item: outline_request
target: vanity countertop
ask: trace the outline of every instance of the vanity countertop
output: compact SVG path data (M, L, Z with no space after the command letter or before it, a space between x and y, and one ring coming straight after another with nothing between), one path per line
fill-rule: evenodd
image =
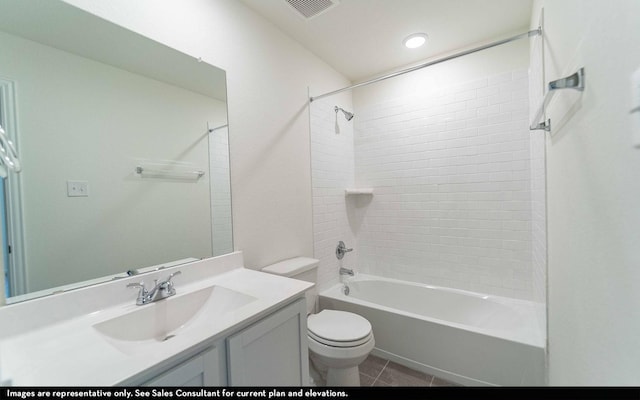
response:
M152 369L195 349L204 342L209 343L222 338L239 328L256 321L302 295L313 284L246 269L234 262L232 266L224 266L206 278L193 279L189 282L178 279L198 267L198 262L182 268L182 276L174 278L177 294L163 302L213 286L229 289L244 295L244 304L230 311L199 319L198 325L182 329L169 341L147 341L136 346L136 342L130 342L133 353L115 345L96 329L96 325L155 304L135 306L135 291L124 291L125 296L120 296L117 303L84 312L68 313L66 318L51 321L15 334L0 336L0 369L3 380L11 379L11 385L20 386L109 386L128 383ZM0 326L11 323L12 315L0 311ZM124 286L131 280L122 280L106 284ZM104 295L104 288L97 287L93 295ZM79 295L75 294L69 301L77 301ZM84 295L92 295L91 289L87 288ZM165 269L160 276L167 275L170 271ZM146 281L153 277L137 277Z

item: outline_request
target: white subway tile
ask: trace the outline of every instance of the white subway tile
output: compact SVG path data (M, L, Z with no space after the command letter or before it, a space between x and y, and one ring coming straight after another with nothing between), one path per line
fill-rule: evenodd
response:
M500 74L494 75L488 77L488 85L490 86L510 81L512 80L513 75L511 71L503 73Z
M513 70L512 72L512 76L513 80L529 79L529 73L528 69L519 69L517 70Z
M473 110L482 107L484 107L488 106L488 101L487 96L481 97L479 95L477 99L469 100L466 101L466 108L469 110Z
M522 298L532 295L531 253L537 251L531 243L531 223L534 210L530 204L534 182L530 179L533 150L527 144L530 139L528 130L527 71L518 70L407 98L398 98L359 111L352 131L339 142L333 132L335 120L331 102L326 100L321 114L314 103L311 109L315 253L325 255L332 263L331 271L323 266L323 280L334 281L337 264L331 260L335 238L351 232L343 193L345 180L337 176L343 169L353 176L346 180L374 186L374 195L364 207L357 242L359 267L392 276L434 283L434 279L459 288L475 287L489 293L507 293ZM485 277L484 283L476 283L476 277ZM544 163L536 167L544 173Z
M505 92L507 93L499 93L488 97L488 105L493 105L507 103L512 101L510 92Z
M511 112L503 112L502 107L504 104L499 106L501 107L501 108L501 113L488 116L488 125L494 125L503 123L508 122L512 120L511 116Z
M493 85L488 87L476 90L477 96L479 98L484 98L492 96L497 94L501 91L500 90L498 86Z
M455 97L456 101L473 100L477 98L476 89L471 89L473 90L460 91L462 92L455 93Z

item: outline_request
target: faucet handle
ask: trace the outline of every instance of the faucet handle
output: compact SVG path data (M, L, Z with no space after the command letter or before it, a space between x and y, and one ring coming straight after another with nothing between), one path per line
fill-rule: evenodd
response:
M172 279L174 276L182 274L181 273L181 271L175 271L168 276L165 281L162 282L162 289L167 291L166 292L170 295L171 295L175 294L174 283L173 285Z
M166 282L170 282L173 277L177 275L180 275L182 272L178 270L179 271L176 271L170 274L166 281Z
M163 284L169 287L170 287L173 285L172 278L177 275L181 275L181 271L176 271L172 273L160 284Z
M126 287L129 288L139 288L138 296L135 303L139 305L144 304L144 298L147 294L147 289L146 291L145 285L143 281L142 281L138 283L136 282L127 284Z
M143 281L142 281L138 283L136 282L127 284L126 287L131 288L135 288L135 287L139 288L143 290L147 290L145 289L145 285Z

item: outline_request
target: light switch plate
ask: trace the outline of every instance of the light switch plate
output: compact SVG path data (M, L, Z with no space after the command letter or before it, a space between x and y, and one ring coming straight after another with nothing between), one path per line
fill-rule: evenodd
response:
M67 197L87 197L89 194L89 187L87 181L67 181Z

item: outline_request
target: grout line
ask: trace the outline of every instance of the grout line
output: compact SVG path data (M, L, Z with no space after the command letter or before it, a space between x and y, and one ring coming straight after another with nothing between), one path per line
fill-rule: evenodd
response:
M369 375L362 373L362 375L366 376L373 379L372 385L370 386L374 386L376 382L377 382L384 371L387 368L390 361L386 360L384 365L381 370L377 375L375 378L374 378ZM428 384L424 386L427 387L433 387L433 383L437 376L429 374L424 374L432 377L428 380ZM439 378L447 383L451 383L450 381ZM382 382L385 383L386 385L386 382Z
M380 376L387 366L389 362L387 359L385 364L377 376L372 384L372 386L374 386Z

